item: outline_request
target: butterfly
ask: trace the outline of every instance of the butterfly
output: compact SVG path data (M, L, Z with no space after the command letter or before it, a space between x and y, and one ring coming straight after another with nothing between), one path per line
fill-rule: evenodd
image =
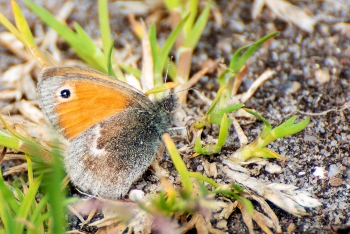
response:
M168 131L173 121L173 113L178 105L178 97L174 94L166 95L162 99L152 102L142 92L127 84L100 72L89 69L77 67L51 67L43 70L39 77L37 93L40 107L47 119L62 136L67 144L67 149L64 155L65 167L73 183L82 190L104 198L119 199L127 193L133 182L140 178L149 166L162 143L161 136Z

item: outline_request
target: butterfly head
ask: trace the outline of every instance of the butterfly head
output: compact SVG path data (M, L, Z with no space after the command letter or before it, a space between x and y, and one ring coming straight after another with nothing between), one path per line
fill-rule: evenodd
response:
M178 106L178 98L175 93L174 95L173 93L169 95L168 95L160 100L156 102L156 107L157 105L161 112L170 113L172 113Z

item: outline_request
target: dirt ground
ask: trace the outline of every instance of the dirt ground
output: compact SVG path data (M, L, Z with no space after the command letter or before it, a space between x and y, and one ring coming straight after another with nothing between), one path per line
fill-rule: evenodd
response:
M309 191L322 205L316 208L307 209L308 216L296 217L269 203L279 219L284 233L291 225L295 226L293 233L332 233L332 229L337 230L340 225L350 225L350 205L349 201L350 177L350 96L350 0L298 1L290 1L311 16L315 23L311 30L303 28L302 18L299 25L293 22L287 23L286 18L276 18L269 6L265 6L256 19L252 19L253 1L215 1L216 9L223 15L221 23L212 16L195 51L191 70L193 74L209 61L221 58L228 64L231 56L239 47L249 44L274 31L282 32L256 52L248 63L248 71L239 92L245 92L255 79L268 69L275 70L275 75L261 86L250 100L245 103L246 107L254 109L276 126L291 116L296 114L298 122L310 115L311 121L307 128L298 134L275 141L267 146L287 158L286 162L274 159L268 161L282 168L278 173L272 173L264 166L252 164L248 166L255 178L268 182L290 184ZM111 27L114 34L116 48L129 46L135 55L141 53L140 42L130 28L126 13L120 10L114 1L110 6ZM91 1L77 1L73 12L68 19L68 24L78 21L94 39L98 37L97 7ZM219 155L203 156L185 162L189 169L195 171L203 171L201 159L221 165L222 161L232 154L240 147L233 127L231 127L228 141ZM212 100L218 88L217 74L213 72L204 77L194 87ZM248 230L243 221L240 211L236 209L227 220L227 233L247 233ZM0 74L16 64L22 63L23 59L18 57L0 45ZM191 90L185 108L192 110L194 117L208 108ZM256 139L262 128L262 122L241 126L250 141ZM170 28L166 21L161 20L157 26L158 38L163 39L168 35ZM34 31L39 30L42 24L30 11L24 11ZM59 45L64 58L75 58L72 51L62 41ZM1 0L0 5L1 12L10 18L11 14L7 1ZM48 3L41 1L52 12L56 12L63 3ZM148 171L141 183L148 183L154 181L154 175ZM217 136L217 129L205 129L205 135ZM150 10L136 16L145 18L153 11ZM255 223L255 233L263 233ZM218 179L225 181L226 176L220 173ZM165 159L167 167L172 169L169 159ZM0 109L9 103L0 101ZM289 17L299 20L297 14ZM344 230L338 229L338 233L348 233ZM165 20L167 16L165 10L162 16ZM0 25L0 32L6 30ZM178 148L184 144L180 142Z

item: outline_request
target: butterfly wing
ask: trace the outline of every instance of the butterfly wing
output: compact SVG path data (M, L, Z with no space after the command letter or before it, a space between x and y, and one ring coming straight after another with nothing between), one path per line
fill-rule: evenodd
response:
M152 103L138 90L126 84L97 71L75 67L56 67L45 69L39 76L38 90L39 104L44 113L55 128L59 130L64 137L70 140L76 137L87 129L109 117L125 110L130 107L141 108L147 109L147 106Z
M38 92L40 107L54 127L59 130L69 143L65 158L66 167L73 183L85 191L89 191L95 195L99 195L106 198L119 198L127 192L133 182L141 176L148 167L161 143L158 130L153 127L154 117L153 103L139 91L124 83L116 80L96 71L74 67L62 67L58 68L50 68L43 71L39 77Z
M68 148L68 155L66 162L68 173L75 184L82 189L105 198L119 199L127 193L132 183L141 177L143 173L147 170L161 144L158 132L151 129L145 128L145 124L150 123L153 117L144 112L144 116L136 109L129 109L119 114L111 117L94 126L73 140Z

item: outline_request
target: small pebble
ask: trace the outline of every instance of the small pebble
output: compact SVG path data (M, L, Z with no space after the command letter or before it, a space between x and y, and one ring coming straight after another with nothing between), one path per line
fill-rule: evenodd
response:
M339 178L333 177L331 177L330 180L330 185L334 187L337 187L342 185L343 180Z
M279 165L272 163L270 163L265 166L265 170L271 174L278 174L282 173L282 169Z
M329 82L330 81L330 77L329 70L325 68L326 69L317 69L314 73L314 74L316 81L320 83L320 84L324 84Z
M139 202L140 201L144 198L145 194L142 190L133 189L135 190L131 190L129 194L129 199L135 202Z
M315 167L314 170L313 175L319 178L320 179L325 179L327 176L327 171L322 167Z
M305 171L301 171L297 174L300 176L302 176L306 174L306 172Z
M204 169L202 165L198 165L197 167L197 171L202 171Z
M340 173L340 169L336 166L338 165L332 164L329 166L328 175L329 177L333 177L338 174Z

